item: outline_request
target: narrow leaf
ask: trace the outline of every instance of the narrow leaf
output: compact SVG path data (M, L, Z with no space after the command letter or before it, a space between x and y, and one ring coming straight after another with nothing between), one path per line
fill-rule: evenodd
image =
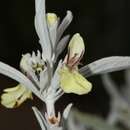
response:
M103 74L116 71L120 71L121 70L130 68L130 57L116 56L111 56L113 57L109 57L103 58L101 59L91 63L85 66L80 69L80 73L84 75L86 77L88 77L94 75Z
M4 63L0 62L0 74L2 74L11 78L15 80L20 83L28 89L30 90L36 95L40 98L38 91L32 82L23 74L19 71L12 67Z
M57 21L53 26L49 26L48 24L49 29L50 37L53 48L54 50L56 45L57 29L58 23Z
M36 107L32 107L34 113L40 126L42 130L46 130L46 125L45 127L46 123L46 122L44 118Z
M69 103L65 109L64 108L63 116L65 120L68 118L69 114L73 104L71 102L70 105Z
M63 37L59 42L56 48L56 58L61 54L67 45L68 41L69 41L69 37L71 36L67 35Z
M51 57L51 54L52 46L50 42L49 36L48 27L46 20L45 4L45 0L35 0L36 8L35 23L35 27L40 40L41 41L39 41L42 48L44 57L48 59L52 58Z
M57 31L57 43L59 41L62 35L71 22L73 18L72 12L71 11L67 11L67 14L60 25Z

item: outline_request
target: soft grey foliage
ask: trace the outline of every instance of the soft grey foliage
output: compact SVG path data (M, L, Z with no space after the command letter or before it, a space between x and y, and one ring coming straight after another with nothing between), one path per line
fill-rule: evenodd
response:
M62 130L62 127L56 126L55 125L50 127L49 123L47 121L40 111L35 107L32 107L33 110L37 119L39 124L41 128L41 130Z
M61 87L58 71L63 67L63 65L69 68L69 69L74 67L76 72L79 77L83 78L83 82L85 80L78 72L78 64L83 55L84 49L84 43L81 37L82 45L80 49L80 43L77 48L77 46L72 47L72 50L75 51L71 58L69 56L71 48L70 47L64 61L61 60L57 61L58 57L64 50L67 44L69 39L69 35L67 35L62 38L64 32L71 22L73 18L72 12L68 10L65 17L61 23L59 17L55 22L53 26L50 26L47 22L47 16L45 8L45 0L35 0L35 9L36 13L35 18L35 27L39 38L39 42L42 48L42 52L38 51L31 54L28 53L23 56L20 63L21 72L10 66L4 63L0 62L0 73L9 77L15 80L31 91L40 99L46 104L46 112L42 113L35 107L32 108L40 125L42 130L60 130L64 129L64 123L67 120L72 104L69 104L62 113L58 112L58 115L55 109L55 102L65 93ZM130 57L114 56L116 57L109 57L98 60L83 67L79 70L81 74L87 77L94 75L107 73L109 72L118 71L123 69L130 68ZM76 127L73 121L73 117L70 121L69 128L70 130L75 129L85 130L86 126L87 128L91 127L97 130L101 130L109 128L114 130L113 127L108 127L106 124L100 123L104 121L102 120L98 122L95 117L92 118L88 115L86 116L90 118L85 118L85 122L78 114L75 114L76 118L79 118L84 125L81 124ZM113 104L115 104L117 97L121 97L117 94L114 99L115 99ZM70 65L64 62L68 59L70 60ZM123 98L119 98L122 103L126 105L122 99ZM118 106L114 105L114 111ZM76 58L77 52L80 54ZM110 93L116 93L115 90ZM99 124L98 128L95 124ZM80 36L77 32L77 36L80 37ZM81 53L77 51L81 50ZM87 120L87 124L85 123ZM72 78L73 79L76 77ZM70 87L72 86L67 86ZM120 116L123 117L125 116Z
M67 13L65 17L59 26L57 32L57 43L59 41L62 35L67 28L71 22L73 18L72 12L71 11L67 11Z
M62 117L61 124L60 123L61 127L59 127L58 123L56 126L56 124L52 125L51 126L50 128L50 124L48 120L46 119L47 117L42 114L36 107L32 107L33 110L37 119L38 123L39 123L42 130L63 130L63 127L62 127L64 124L64 123L67 119L69 115L71 107L72 107L72 104L68 104L66 108L64 109ZM59 115L61 114L59 113L58 113ZM46 116L46 113L45 114Z
M57 59L57 58L63 51L67 45L68 41L69 41L69 37L71 36L68 35L66 36L65 36L60 40L58 45L57 46L56 51L56 55L55 59Z
M126 70L125 73L125 83L121 88L121 92L123 96L125 99L126 100L127 100L130 105L130 70Z
M98 117L98 116L85 113L79 112L78 110L74 109L72 109L68 118L68 124L67 122L68 128L68 130L122 130L114 126L109 125L105 120L100 117Z
M35 25L36 31L39 37L39 42L41 46L43 52L37 51L37 54L34 52L31 54L28 53L24 55L23 56L20 62L20 67L23 73L22 73L14 68L4 63L0 62L0 73L9 77L15 80L24 86L28 89L29 89L46 104L46 108L47 110L45 119L43 118L37 109L33 109L40 124L42 129L46 129L42 127L46 124L42 124L43 119L49 122L47 129L51 128L52 126L57 125L57 129L61 129L61 126L59 126L60 120L60 112L57 118L54 105L55 103L64 93L60 86L59 81L59 77L58 72L61 66L62 62L62 60L58 62L57 60L58 56L63 50L67 44L67 43L69 39L69 35L66 36L61 39L62 34L71 22L73 17L71 11L67 11L67 14L61 23L61 25L59 19L56 19L56 24L55 22L54 26L50 26L47 22L47 17L45 7L45 0L35 0L35 9L36 13L35 18ZM69 111L71 107L66 107L68 108L64 114L64 115L69 113L66 112ZM67 114L66 117L64 118L67 118ZM56 50L58 49L59 51Z
M110 96L110 110L107 118L107 122L112 125L116 125L118 122L122 123L125 127L125 128L129 130L130 128L130 103L129 105L130 101L129 94L130 93L129 89L130 89L128 78L130 77L130 73L126 71L126 78L127 84L123 85L122 88L124 88L120 91L119 92L118 87L112 78L107 74L102 76L102 80L105 88L109 94Z
M89 77L93 75L103 74L105 73L117 71L125 69L130 68L130 57L117 56L113 56L111 57L103 58L99 60L93 62L81 68L80 71L85 77Z
M32 107L33 110L39 124L41 128L41 130L46 130L46 128L47 124L45 119L41 113L36 107Z
M45 0L35 0L35 8L36 12L35 19L35 27L40 40L40 42L39 40L42 50L43 54L45 59L51 59L52 53L52 47L48 30L46 18L45 5Z
M23 74L19 71L12 67L2 62L0 62L0 73L9 77L17 81L25 86L33 92L40 98L38 94L38 91L32 82Z

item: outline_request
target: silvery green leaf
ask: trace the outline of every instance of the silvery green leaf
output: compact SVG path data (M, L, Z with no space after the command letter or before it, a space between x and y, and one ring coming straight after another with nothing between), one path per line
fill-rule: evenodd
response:
M48 69L46 68L45 70L40 73L40 90L42 93L45 89L46 88L48 87L49 80L48 73Z
M45 5L45 0L35 0L36 8L35 7L36 12L35 19L35 27L40 40L41 41L39 41L43 51L43 55L45 59L50 59L52 55L52 46L50 42L48 28L46 20Z
M130 70L126 70L125 73L125 79L126 83L122 85L124 86L121 87L121 93L125 99L126 101L127 99L127 101L130 105Z
M57 41L58 43L62 35L71 22L73 18L72 12L71 11L67 11L67 14L58 28L57 33Z
M60 88L59 88L56 93L54 99L55 103L64 93L64 91Z
M46 62L47 67L48 77L49 83L51 83L51 81L53 74L53 66L51 61L50 63L47 59Z
M73 104L71 102L70 105L69 103L65 109L64 109L62 118L61 123L63 127L63 130L67 130L65 129L70 130L71 130L73 129L69 129L68 124L69 124L67 119L70 119L69 114L70 114L70 110L71 110ZM70 122L71 126L72 124L71 123L73 122ZM71 119L71 121L72 121L72 120Z
M28 70L29 71L25 72L27 76L33 83L34 85L35 83L35 88L36 86L38 90L39 89L39 85L40 85L37 77L33 71L30 65L28 68ZM23 70L22 68L20 69ZM24 72L25 71L23 71L23 72Z
M19 71L12 67L4 63L0 62L0 74L2 74L11 78L15 80L20 83L28 89L30 90L41 99L41 98L36 87L35 86L26 76Z
M63 118L66 120L68 117L73 104L71 103L69 104L68 104L66 108L64 110L63 114Z
M117 85L115 83L108 74L106 74L102 76L103 83L105 88L108 92L110 95L110 109L109 113L107 117L107 122L112 125L116 124L118 121L122 123L125 127L126 125L126 128L130 128L129 122L130 116L130 112L128 100L127 101L119 91L117 88Z
M56 22L53 26L49 26L48 24L49 28L50 37L53 47L54 50L55 48L57 35L57 30L58 22Z
M69 123L69 121L72 122L71 120L75 120L73 121L74 123L73 127L74 126L76 130L81 130L77 128L79 127L84 126L85 126L85 128L89 130L89 129L96 130L122 130L118 128L118 127L110 125L103 119L97 116L98 115L93 115L85 113L82 113L78 111L73 109L73 111L71 111L69 116L68 123L68 124L72 125ZM68 130L72 130L74 129L70 129Z
M45 119L42 115L40 111L35 107L32 107L34 113L40 126L42 130L46 130L48 124L47 123Z
M33 110L38 121L40 125L42 130L62 130L62 127L58 126L53 126L49 125L44 117L41 113L36 107L32 107Z
M50 86L51 89L50 94L51 96L53 92L54 95L54 98L53 98L55 102L61 97L64 93L59 84L59 76L58 72L62 65L62 60L60 60L56 69L53 76L51 82L51 86L50 84L51 88Z
M111 57L103 58L99 60L93 62L85 66L80 69L80 73L84 75L86 77L92 76L93 75L102 74L110 72L119 71L121 70L130 68L130 57L124 56L125 57L121 56L113 56Z
M53 77L51 81L51 85L53 89L57 90L59 87L59 76L58 72L62 65L62 61L60 60L56 69L54 73Z
M67 45L68 41L69 41L69 37L71 36L67 35L63 37L59 42L56 48L56 58L61 54Z

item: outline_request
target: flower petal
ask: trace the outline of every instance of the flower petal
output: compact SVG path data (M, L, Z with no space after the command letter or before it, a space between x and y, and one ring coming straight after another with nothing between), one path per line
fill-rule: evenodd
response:
M6 92L11 92L16 91L20 88L16 86L16 87L11 88L7 88L2 91Z
M85 47L83 39L80 35L79 33L76 33L72 38L69 43L68 47L69 51L69 59L73 58L73 56L74 58L76 54L78 58L79 57L80 57L83 52L85 51Z
M60 85L64 92L67 93L74 93L80 95L85 94L91 91L92 87L92 84L81 75L78 71L74 70L70 71L68 67L64 66L59 72L60 76Z
M8 108L12 108L20 106L22 103L28 99L32 99L32 95L31 91L26 89L26 88L19 84L18 86L17 84L17 86L13 88L9 88L4 90L4 92L6 93L2 94L1 99L1 104L6 107Z

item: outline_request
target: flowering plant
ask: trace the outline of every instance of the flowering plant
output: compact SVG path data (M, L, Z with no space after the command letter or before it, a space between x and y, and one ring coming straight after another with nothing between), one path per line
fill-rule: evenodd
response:
M64 127L64 122L67 118L72 105L71 103L66 107L63 113L58 112L58 117L55 109L55 102L65 93L74 93L79 95L86 94L92 90L92 84L84 77L88 77L93 75L106 73L120 70L125 69L130 67L130 57L123 57L117 56L104 58L79 68L80 61L82 58L85 51L85 45L83 39L78 32L74 35L69 42L70 35L62 36L65 30L71 22L73 18L72 12L67 10L67 14L61 23L59 18L56 14L52 13L46 13L45 8L45 0L35 0L36 13L35 18L35 25L36 31L39 37L39 42L43 51L41 53L38 49L37 53L34 52L25 54L22 57L20 63L21 72L10 66L0 61L0 73L9 77L19 82L19 83L16 87L3 90L5 93L1 97L1 103L8 108L12 108L17 107L27 99L30 98L32 99L32 92L40 99L46 104L46 112L44 113L40 112L36 107L32 107L35 114L40 125L42 130L52 130L50 129L58 130L62 130ZM68 51L64 59L58 61L58 58L67 45L69 41L68 47Z

